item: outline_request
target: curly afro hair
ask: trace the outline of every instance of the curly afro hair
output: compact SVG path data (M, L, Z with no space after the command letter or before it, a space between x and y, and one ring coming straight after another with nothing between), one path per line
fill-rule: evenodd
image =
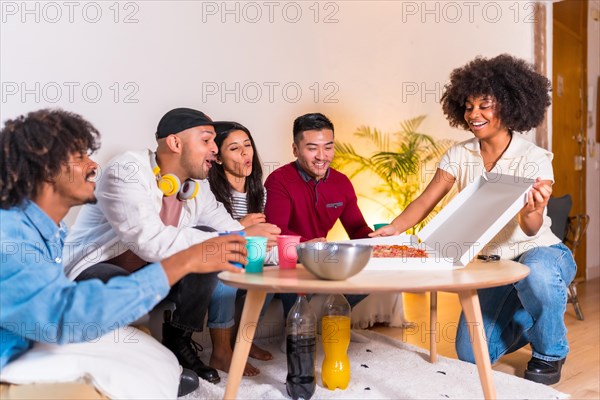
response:
M539 125L543 121L546 109L551 104L551 84L549 80L535 71L532 65L523 60L507 54L503 54L490 59L478 57L464 66L453 70L450 76L450 83L445 86L443 95L441 99L442 108L451 126L470 129L464 118L465 104L469 96L492 96L498 106L497 111L502 124L512 131L525 132Z
M22 204L26 200L35 197L41 183L48 182L59 173L64 164L68 161L71 154L93 152L99 148L99 133L94 126L79 115L61 110L42 109L38 111L30 112L26 117L21 116L12 120L7 120L4 127L0 132L0 208L5 209Z

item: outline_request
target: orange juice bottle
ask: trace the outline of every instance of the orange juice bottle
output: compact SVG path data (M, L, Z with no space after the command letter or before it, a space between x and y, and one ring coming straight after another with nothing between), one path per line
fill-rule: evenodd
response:
M350 306L344 296L340 294L333 294L328 297L323 306L322 327L322 342L325 356L323 361L321 373L323 386L331 390L338 388L343 390L347 388L350 380L350 363L347 352L350 341L350 331L351 327L350 310Z

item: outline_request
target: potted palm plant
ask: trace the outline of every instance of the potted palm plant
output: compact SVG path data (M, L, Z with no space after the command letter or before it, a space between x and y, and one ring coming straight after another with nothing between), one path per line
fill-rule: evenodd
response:
M428 135L418 132L419 127L426 116L422 115L417 117L401 122L399 131L389 133L367 126L361 126L353 134L357 139L371 143L376 149L368 155L364 155L357 151L352 143L336 142L335 147L336 153L333 163L333 167L344 172L353 180L360 175L368 174L375 179L370 187L361 189L357 195L376 203L387 211L389 219L396 216L413 200L421 193L435 172L435 165L441 156L454 142L446 139L437 140ZM420 230L449 200L455 193L454 188L438 205L427 218L407 232L413 234Z

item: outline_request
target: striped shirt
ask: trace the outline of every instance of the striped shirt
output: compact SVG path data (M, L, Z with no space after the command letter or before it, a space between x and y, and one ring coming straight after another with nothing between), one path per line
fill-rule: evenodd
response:
M237 220L239 220L248 214L248 206L247 202L246 193L239 192L232 189L231 192L231 199L232 217ZM262 189L264 190L264 196L262 208L261 212L263 212L266 201L266 189Z

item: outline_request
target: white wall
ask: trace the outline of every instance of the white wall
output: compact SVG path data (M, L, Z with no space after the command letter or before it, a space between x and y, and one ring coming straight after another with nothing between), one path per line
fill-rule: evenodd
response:
M83 114L101 130L103 137L97 160L102 163L125 149L154 146L153 135L158 119L172 107L186 106L200 109L216 119L238 120L253 131L267 171L291 160L291 123L296 116L313 111L325 112L334 122L339 139L348 139L356 127L365 124L389 131L397 129L399 121L422 114L428 114L422 131L438 137L468 138L469 134L448 128L438 103L441 90L451 70L478 55L492 56L505 52L533 61L533 2L358 1L314 2L167 2L147 1L125 2L2 2L1 38L2 120L42 107L61 107ZM367 218L376 223L378 218L367 210Z
M216 118L241 120L255 132L265 160L285 163L291 155L280 150L289 148L291 120L303 112L319 110L329 113L341 134L352 131L357 125L367 123L392 130L401 119L423 113L429 114L429 132L438 135L450 134L437 103L439 96L426 90L441 89L451 70L477 55L492 56L505 51L532 60L532 23L515 22L514 18L525 20L532 7L504 2L371 2L367 1L327 2L273 2L273 22L269 22L268 8L265 2L148 2L119 3L119 21L131 12L137 23L114 23L115 9L113 2L75 2L71 24L67 7L57 2L3 2L2 49L3 119L40 107L59 106L83 113L103 131L104 143L98 159L102 161L125 148L153 145L152 134L160 116L170 108L185 105L200 108ZM103 13L98 23L85 22L95 17L96 8ZM294 19L297 9L303 13L298 23L285 22ZM258 9L263 13L258 22L250 23ZM98 101L93 103L97 86L103 91ZM275 85L273 98L269 100L268 85ZM224 14L225 9L239 9L239 14ZM34 10L37 5L38 13L25 14L24 7ZM69 98L69 85L75 85L73 99ZM138 103L127 103L126 95L136 92L130 98ZM57 23L51 23L58 11L62 13ZM319 9L318 23L314 23L315 9ZM256 87L262 89L262 97L256 97ZM296 96L294 88L300 88L303 94ZM62 95L56 95L56 87L62 89ZM115 101L117 85L121 91ZM314 98L317 85L321 92ZM323 23L327 16L333 23ZM215 87L220 93L210 94Z
M588 150L586 166L586 197L587 211L590 216L590 224L588 228L586 241L587 247L587 280L600 276L600 231L600 143L595 141L598 118L596 112L598 81L600 74L600 39L600 1L594 0L589 2L588 9L588 74L587 78L588 84L588 102L591 106L592 110L588 112L587 136L588 140L587 145Z

